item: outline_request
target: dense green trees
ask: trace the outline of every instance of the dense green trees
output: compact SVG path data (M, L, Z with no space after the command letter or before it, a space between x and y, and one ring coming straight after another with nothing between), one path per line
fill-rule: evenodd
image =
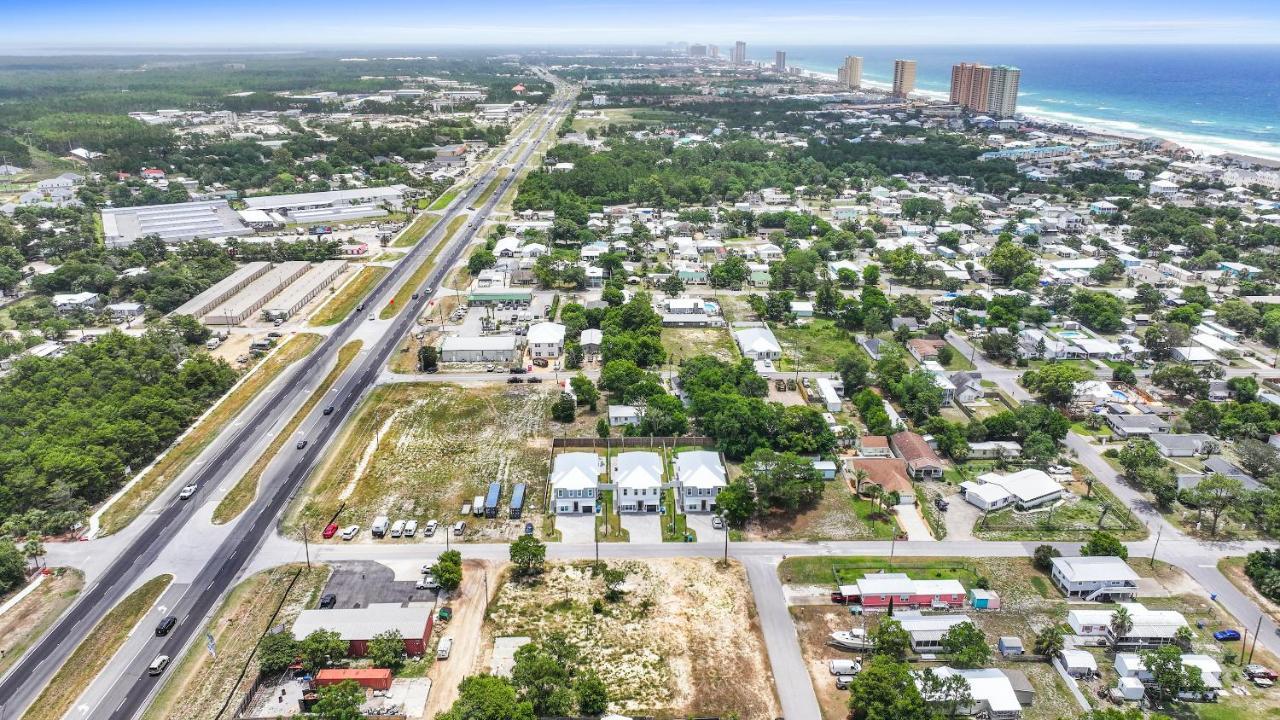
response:
M75 345L63 358L22 358L0 384L0 474L5 478L0 490L0 519L6 522L34 510L36 526L48 532L66 529L48 521L55 516L68 525L88 506L105 498L134 470L142 468L208 406L234 383L235 373L228 365L201 352L191 356L180 338L170 329L156 329L138 338L112 332L91 345Z

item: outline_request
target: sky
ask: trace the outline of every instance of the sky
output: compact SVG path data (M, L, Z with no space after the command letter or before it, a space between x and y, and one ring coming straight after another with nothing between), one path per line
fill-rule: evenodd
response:
M30 50L201 48L220 47L278 49L323 45L351 47L383 45L407 48L452 45L650 45L684 41L730 45L736 40L771 46L837 44L1217 44L1280 43L1280 3L1275 0L1067 0L914 0L907 2L848 0L652 0L637 2L574 0L248 0L63 0L43 2L11 1L0 12L0 55Z

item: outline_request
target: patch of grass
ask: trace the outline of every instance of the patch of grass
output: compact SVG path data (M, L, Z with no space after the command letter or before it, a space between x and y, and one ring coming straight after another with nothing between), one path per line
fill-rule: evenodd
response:
M233 519L246 509L257 495L259 480L265 469L286 442L291 442L294 433L305 418L324 397L331 386L357 355L362 345L362 341L357 340L348 343L339 350L336 364L304 404L275 438L246 474L234 485L215 509L212 520L214 524L222 524Z
M952 351L951 361L943 365L947 370L956 371L970 371L976 369L975 365L968 357L953 346L948 344Z
M774 325L770 327L784 350L784 358L789 368L794 369L797 363L800 370L813 370L830 371L834 366L836 358L848 352L860 352L847 332L835 326L832 320L821 318L813 318L807 324L788 326Z
M427 213L420 213L408 229L403 232L391 243L391 247L397 248L415 245L439 220L441 216L437 214Z
M733 362L740 357L737 347L727 327L697 328L683 328L663 327L660 339L670 358L676 361L680 359L705 354L724 361Z
M1076 421L1071 424L1070 429L1078 434L1089 437L1111 437L1113 434L1110 428L1105 425L1096 430L1091 429L1082 422Z
M510 168L505 167L500 169L495 177L490 182L475 202L476 207L481 206L489 200L500 185L510 172Z
M620 518L613 510L613 491L605 491L601 492L602 512L595 516L595 529L597 538L601 542L629 542L629 531L622 527Z
M546 542L558 542L562 541L562 534L560 530L555 527L555 514L548 513L542 517L542 539Z
M314 565L309 572L304 564L288 564L255 574L233 588L205 630L213 635L217 648L217 656L210 657L204 642L194 643L168 673L164 685L143 716L147 720L181 717L187 720L213 720L228 694L247 691L257 673L256 655L251 659L260 637L272 626L291 623L303 608L314 607L319 594L330 574L328 566ZM250 665L241 684L235 685L246 662ZM278 606L280 611L273 624L272 617Z
M954 558L905 557L892 559L885 557L851 557L793 556L785 559L779 566L778 573L782 582L793 584L827 584L850 583L868 573L885 572L903 572L913 579L956 579L967 587L972 587L982 573L974 564L966 560Z
M292 337L252 371L250 375L219 402L204 419L189 432L178 445L170 449L153 465L151 469L106 511L101 518L101 534L111 534L127 526L167 487L169 482L181 475L189 466L233 420L274 380L289 366L312 352L322 341L322 336L312 333L302 333Z
M83 587L84 577L80 571L66 568L56 568L38 587L0 616L0 676L17 662L31 644L43 634L72 602Z
M666 508L667 514L661 517L662 538L663 542L675 542L696 541L696 532L687 527L687 516L683 513L676 512L676 505L674 491L669 488L663 492L663 504Z
M83 639L54 676L44 690L23 716L24 720L58 720L68 713L77 698L107 664L139 622L144 618L173 579L172 575L165 574L152 579L128 595L109 611Z
M448 245L456 231L468 218L464 215L457 215L449 224L444 236L426 259L418 266L410 277L403 283L394 296L392 301L382 309L379 315L380 319L388 319L395 316L404 307L409 304L413 293L417 291L426 279L435 264L436 259L441 250Z
M435 211L444 210L460 192L461 188L456 185L439 196L436 200L432 202L428 209Z
M320 308L309 321L310 326L326 326L335 324L345 319L380 280L390 272L390 268L379 266L361 268L355 277L347 283Z

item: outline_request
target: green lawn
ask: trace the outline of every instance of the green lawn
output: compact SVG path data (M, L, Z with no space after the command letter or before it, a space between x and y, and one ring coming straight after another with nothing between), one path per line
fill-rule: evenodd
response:
M455 186L441 195L430 205L428 209L433 210L444 210L449 204L460 192L460 187Z
M663 504L666 509L666 514L662 516L661 523L664 542L673 542L696 541L696 533L687 527L687 515L675 512L676 506L674 491L669 488L663 492Z
M887 557L833 557L808 556L804 557L789 557L780 564L778 572L783 583L806 584L826 584L851 583L867 574L884 571L903 572L913 579L956 579L967 587L972 587L977 581L980 574L976 567L967 561L953 558L934 558L908 557L891 559Z
M629 531L622 527L620 518L613 510L613 491L606 491L601 492L601 500L602 512L596 515L595 524L597 539L601 542L629 542Z
M947 345L953 350L951 361L943 365L947 370L954 371L969 371L977 368L971 360L952 345Z
M408 247L414 245L423 238L428 231L438 222L441 216L429 213L420 213L409 228L392 242L391 247Z
M833 369L836 358L846 353L853 352L861 353L847 332L835 326L834 322L828 319L814 318L808 324L788 326L774 325L771 328L784 350L783 365L786 369L796 369L797 363L800 370L829 371Z

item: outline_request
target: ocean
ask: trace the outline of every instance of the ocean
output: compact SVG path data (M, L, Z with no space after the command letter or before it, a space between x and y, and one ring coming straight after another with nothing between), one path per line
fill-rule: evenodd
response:
M1236 152L1280 160L1280 46L822 46L765 48L757 44L749 49L749 58L772 64L774 49L786 50L788 65L833 76L846 55L863 55L863 84L875 87L890 84L894 58L917 60L917 90L922 96L947 97L951 65L963 61L1013 65L1022 69L1018 111L1031 116L1129 136L1159 136L1202 152Z

